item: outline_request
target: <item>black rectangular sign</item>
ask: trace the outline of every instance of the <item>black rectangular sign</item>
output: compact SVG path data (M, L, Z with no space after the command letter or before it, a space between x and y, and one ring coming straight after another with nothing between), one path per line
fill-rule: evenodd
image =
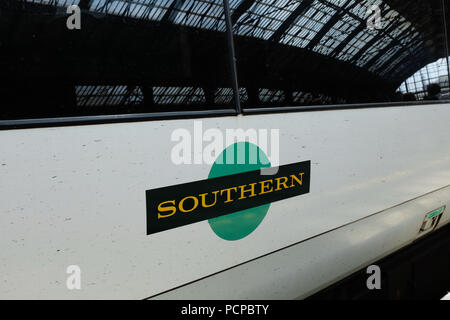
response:
M146 191L147 213L147 235L218 217L308 193L310 189L310 161L281 166L278 168L278 172L273 175L262 175L260 170L253 171L188 183L156 189Z

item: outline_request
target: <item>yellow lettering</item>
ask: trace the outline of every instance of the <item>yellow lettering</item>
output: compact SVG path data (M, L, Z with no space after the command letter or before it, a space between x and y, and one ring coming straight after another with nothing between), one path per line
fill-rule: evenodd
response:
M207 193L198 195L201 197L201 206L205 208L207 208L215 206L217 202L217 196L219 192L220 191L215 191L211 193L215 194L214 195L215 199L214 198L214 203L212 204L207 205L206 202L206 196L209 194Z
M246 198L244 194L250 192L251 193L249 197L249 198L254 197L256 196L255 189L255 187L257 183L251 183L253 184L249 184L250 188L246 190L245 187L248 185L239 186L241 194L241 198L240 196L239 200L242 200Z
M167 218L175 214L177 210L176 209L175 204L175 200L171 200L169 201L163 202L158 205L158 219L165 218ZM170 214L162 215L161 213L167 212L170 211L172 212ZM162 206L165 204L172 204L172 206Z
M194 211L198 206L199 202L197 198L193 196L188 196L190 197L186 197L181 200L178 207L181 212L186 213ZM194 201L194 206L190 209L188 210L184 209L184 202L188 199L193 199Z
M273 180L268 180L259 182L261 185L261 192L259 194L261 195L273 192L273 187L270 187L270 184L273 183Z
M298 176L293 175L289 176L291 177L291 186L290 186L291 188L294 187L294 180L296 180L300 186L302 186L302 182L304 173L300 173L300 175L299 173L300 179L296 177Z
M225 192L227 193L227 201L223 202L226 203L233 202L233 200L231 200L231 191L233 191L237 192L237 187L234 187L226 189L221 190L220 196L221 195Z
M280 177L275 179L277 184L277 189L276 187L275 191L279 191L282 190L281 185L286 189L288 189L289 188L286 183L287 183L288 179L287 177ZM283 180L283 182L280 181Z

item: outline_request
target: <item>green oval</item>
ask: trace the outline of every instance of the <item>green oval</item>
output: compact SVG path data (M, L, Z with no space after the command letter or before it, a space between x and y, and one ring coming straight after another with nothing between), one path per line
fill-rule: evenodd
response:
M240 142L226 148L216 160L211 169L208 178L213 178L242 173L245 172L259 170L263 168L269 168L271 165L265 153L257 146L248 142ZM237 212L208 220L209 224L216 235L225 240L234 241L242 239L248 236L258 227L265 217L270 207L270 203L261 206ZM250 154L258 154L258 158L250 162ZM227 161L227 153L230 158L234 158L234 161Z

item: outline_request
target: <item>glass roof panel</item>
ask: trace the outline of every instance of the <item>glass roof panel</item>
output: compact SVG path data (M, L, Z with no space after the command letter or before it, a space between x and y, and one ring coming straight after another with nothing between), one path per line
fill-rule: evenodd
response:
M300 4L302 1L288 0L262 0L264 1L256 0L247 12L238 19L234 27L235 34L246 36L250 36L265 39L267 40L281 25ZM240 2L233 2L232 9L234 4L239 4Z
M314 51L325 55L329 55L332 51L354 31L360 23L359 21L353 18L347 14L345 14L325 35L320 41L319 44L314 47Z
M337 10L319 1L314 1L311 7L301 16L297 20L286 32L285 36L281 39L280 43L301 47L306 47L307 45L336 12Z

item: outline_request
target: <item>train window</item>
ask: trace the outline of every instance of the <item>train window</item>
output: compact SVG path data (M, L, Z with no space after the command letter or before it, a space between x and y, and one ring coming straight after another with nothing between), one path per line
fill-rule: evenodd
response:
M444 13L440 0L422 1L418 0L256 0L230 0L231 12L238 70L239 84L247 93L246 99L241 101L244 108L268 107L381 103L385 102L419 100L425 99L428 85L444 92L439 97L443 99L448 91L448 50L445 43ZM420 86L412 88L408 84L421 82Z
M81 116L181 111L234 110L232 85L229 67L225 20L222 0L1 0L0 5L0 93L2 100L0 111L0 120Z

